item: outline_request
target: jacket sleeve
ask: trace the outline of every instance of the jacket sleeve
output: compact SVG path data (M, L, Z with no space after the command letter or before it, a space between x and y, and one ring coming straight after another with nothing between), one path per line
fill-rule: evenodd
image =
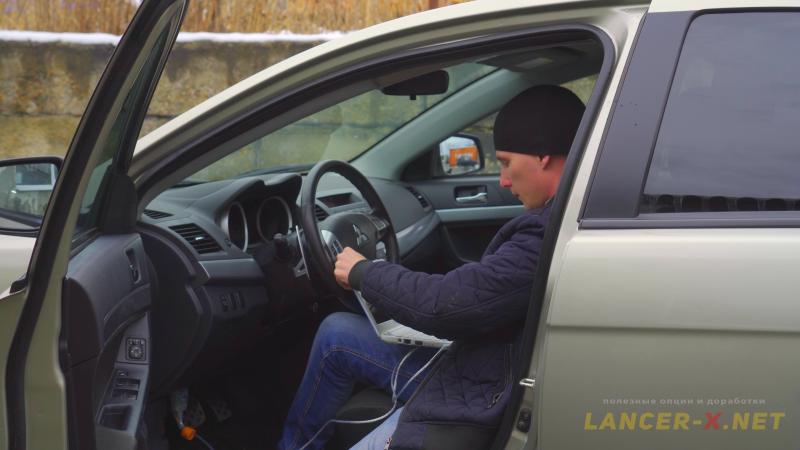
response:
M459 339L481 334L518 322L526 313L538 260L544 229L540 224L534 224L519 229L497 248L495 252L483 256L480 262L466 264L443 275L415 272L398 265L382 261L367 264L363 271L361 286L364 298L399 322L423 332L447 339Z

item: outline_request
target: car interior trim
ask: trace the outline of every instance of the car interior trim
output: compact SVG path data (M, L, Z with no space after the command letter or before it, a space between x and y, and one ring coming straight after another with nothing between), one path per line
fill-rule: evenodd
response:
M242 250L247 250L249 238L248 231L248 227L246 215L243 206L238 202L234 202L229 207L224 214L221 220L220 226L232 244ZM241 222L237 227L240 230L234 230L243 237L243 240L236 239L231 234L231 214L235 214Z
M396 234L401 257L405 256L415 249L419 244L439 226L440 222L439 216L435 214L427 214L424 218L405 228L397 232Z
M281 196L272 196L262 201L256 214L256 227L262 240L267 241L271 240L273 236L266 236L263 234L262 215L265 212L264 207L271 201L276 201L280 204L288 222L288 225L285 230L279 230L282 234L286 234L295 227L291 211L286 201Z
M477 207L453 208L436 210L437 215L443 223L452 223L479 220L508 220L513 218L525 211L524 206L520 205L514 205L510 206L495 206Z
M241 259L215 260L200 261L200 265L204 271L207 278L207 283L212 284L218 282L233 283L237 284L246 283L262 284L264 279L264 275L255 260L251 258Z

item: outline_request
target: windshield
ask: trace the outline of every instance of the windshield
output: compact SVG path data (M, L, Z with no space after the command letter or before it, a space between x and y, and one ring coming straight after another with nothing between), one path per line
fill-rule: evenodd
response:
M383 94L379 89L369 91L329 107L273 132L239 149L189 177L181 185L225 179L252 174L285 171L304 171L322 159L352 160L410 121L460 89L495 70L495 67L474 63L463 63L446 69L450 77L448 90L442 95L419 95L413 100L406 96L392 96Z

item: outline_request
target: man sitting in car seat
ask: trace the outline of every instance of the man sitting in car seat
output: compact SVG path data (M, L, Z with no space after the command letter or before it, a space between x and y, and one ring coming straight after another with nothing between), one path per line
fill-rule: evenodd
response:
M479 449L489 446L509 398L519 343L552 199L555 194L572 141L585 109L581 101L567 89L555 86L533 86L515 97L501 109L494 124L495 155L501 164L500 185L508 189L522 202L527 212L506 223L494 237L479 262L468 263L443 275L415 272L385 261L369 261L348 246L338 257L335 266L336 281L345 288L360 290L365 299L392 319L420 331L455 341L424 373L407 383L436 353L436 349L390 344L379 339L365 317L350 313L335 313L325 319L317 332L302 382L290 409L278 449L322 448L334 429L328 422L349 399L356 382L371 385L393 392L391 378L402 359L394 392L409 384L397 397L403 405L353 448L362 449Z

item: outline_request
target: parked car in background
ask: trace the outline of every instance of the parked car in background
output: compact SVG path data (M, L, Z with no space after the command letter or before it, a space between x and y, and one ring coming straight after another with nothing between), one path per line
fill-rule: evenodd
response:
M0 290L6 290L16 278L20 278L25 274L38 230L61 164L61 158L51 157L52 158L16 159L4 161L5 166L0 168L0 230L4 230L0 237L0 251L3 255L0 259Z
M587 107L553 204L518 357L526 369L507 381L515 386L493 449L790 448L796 445L800 402L800 312L794 272L800 261L800 163L795 144L800 141L800 59L800 7L784 0L632 1L581 2L477 1L410 16L353 33L283 61L230 88L138 140L140 126L187 6L183 0L144 1L112 57L80 124L39 227L4 228L4 234L37 233L32 259L3 270L26 274L0 302L1 439L5 449L188 449L173 425L170 396L188 390L191 424L221 448L267 448L274 444L317 324L326 313L347 307L349 300L332 286L330 225L340 220L358 220L358 234L340 240L346 245L367 238L369 256L390 258L416 270L442 272L477 259L497 229L523 209L514 196L499 187L490 140L474 130L518 92L540 83L567 86L584 100ZM342 415L380 416L382 401L358 392ZM450 174L450 148L476 148L478 167ZM339 427L330 448L346 448L368 429ZM329 158L348 162L350 168L323 175L311 169ZM444 144L471 135L468 145ZM6 160L1 170L22 166Z

